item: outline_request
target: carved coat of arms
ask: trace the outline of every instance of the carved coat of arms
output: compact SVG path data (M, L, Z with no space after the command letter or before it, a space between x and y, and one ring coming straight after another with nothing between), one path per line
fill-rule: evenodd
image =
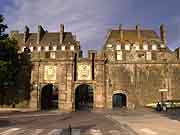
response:
M78 76L78 80L91 80L91 69L90 65L84 64L78 64L77 67Z
M49 81L55 81L56 79L56 66L52 65L47 65L46 67L45 65L44 72L44 80Z

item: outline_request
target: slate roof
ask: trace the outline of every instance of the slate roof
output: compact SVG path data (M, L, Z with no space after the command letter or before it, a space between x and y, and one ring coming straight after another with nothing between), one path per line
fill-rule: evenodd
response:
M60 33L58 32L50 32L52 33L45 32L41 39L40 44L42 45L57 44L55 45L59 44ZM76 42L71 32L64 32L63 44L76 44ZM29 36L25 44L28 45L32 45L32 46L37 44L37 33L29 33ZM20 33L16 35L15 38L17 41L18 39L18 44L21 45L23 44L24 46L24 42L23 39L24 33Z
M126 29L127 30L123 30L123 41L135 42L139 42L137 41L141 42L143 41L154 40L152 39L156 40L160 40L160 39L156 32L152 30L142 30L140 31L141 35L140 33L141 36L140 41L139 40L137 36L137 32L136 30ZM106 43L111 43L115 42L119 40L120 42L120 30L111 30L108 36Z

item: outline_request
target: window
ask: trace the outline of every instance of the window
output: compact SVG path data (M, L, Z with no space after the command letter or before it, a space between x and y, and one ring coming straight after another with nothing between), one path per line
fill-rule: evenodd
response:
M117 43L116 50L121 50L121 46L122 45L118 44Z
M65 51L65 46L61 46L61 50L64 51Z
M152 60L152 56L151 52L146 52L146 59L148 60Z
M74 45L71 45L70 48L71 51L74 51Z
M50 54L50 58L53 59L57 58L56 57L55 52L51 52Z
M50 52L45 52L45 58L49 58L50 56Z
M136 50L140 50L139 44L135 44L135 46Z
M126 44L125 46L125 50L130 50L130 44Z
M41 46L38 46L37 51L40 52L41 50Z
M117 51L117 60L123 60L123 55L122 51Z
M157 50L157 46L155 44L153 45L152 46L152 50Z
M107 44L107 48L111 48L112 46L112 44Z
M148 45L146 44L144 44L143 47L144 50L148 50Z
M53 51L56 51L57 50L57 46L53 46Z
M165 48L165 45L163 44L161 44L161 48Z
M33 52L34 47L32 45L30 48L31 53L32 52Z
M45 46L45 51L49 51L49 46Z
M24 52L25 47L24 45L21 49L22 52Z

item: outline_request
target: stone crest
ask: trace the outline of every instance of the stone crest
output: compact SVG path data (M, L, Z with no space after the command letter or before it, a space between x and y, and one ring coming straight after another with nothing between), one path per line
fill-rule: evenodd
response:
M44 68L44 80L47 81L55 81L56 79L56 66L52 65L46 65Z
M78 80L91 80L91 66L87 64L78 64L77 66Z

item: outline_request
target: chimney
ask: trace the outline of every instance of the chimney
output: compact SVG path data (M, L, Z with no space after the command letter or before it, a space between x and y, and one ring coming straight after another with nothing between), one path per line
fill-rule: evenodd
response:
M76 41L76 35L73 35L73 40Z
M138 25L140 24L136 25L136 31L138 40L139 40L141 36L140 25Z
M61 45L63 43L64 33L64 24L60 24L60 40L59 41Z
M120 36L120 40L123 40L123 35L122 24L120 24L119 27Z
M26 25L24 29L24 35L23 40L25 44L29 36L29 29L27 25Z
M41 25L38 25L38 29L37 38L37 44L40 44L40 42L45 32Z
M160 26L160 37L162 42L166 45L167 42L166 37L166 30L164 25L162 23Z

